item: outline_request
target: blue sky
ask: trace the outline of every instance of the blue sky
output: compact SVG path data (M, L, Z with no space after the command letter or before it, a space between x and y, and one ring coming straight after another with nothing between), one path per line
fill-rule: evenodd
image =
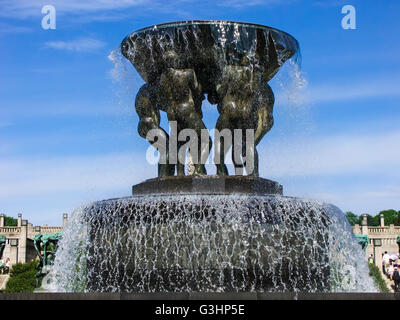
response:
M100 199L130 195L131 185L156 175L156 167L146 163L145 153L149 145L135 133L138 120L133 107L134 96L143 82L128 63L123 63L119 82L112 77L113 64L108 57L128 33L158 23L191 19L218 19L251 22L272 26L290 33L300 42L302 56L302 72L308 86L294 92L291 68L287 66L270 82L276 95L274 127L259 146L262 164L260 170L263 177L277 180L283 185L285 194L317 199L333 203L345 211L374 214L388 208L400 209L400 102L400 58L399 23L400 2L396 1L249 0L213 1L85 0L1 0L0 5L0 212L13 216L20 212L34 224L60 224L63 212L70 213L81 204ZM341 26L341 9L346 3L356 7L357 30L344 30ZM56 30L43 30L41 7L48 4L56 8ZM204 104L205 122L210 129L215 125L217 114L215 106Z

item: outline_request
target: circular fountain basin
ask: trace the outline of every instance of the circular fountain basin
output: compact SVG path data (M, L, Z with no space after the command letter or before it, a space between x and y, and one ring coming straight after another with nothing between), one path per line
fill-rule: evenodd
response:
M223 292L282 291L329 291L329 283L331 263L329 257L331 242L330 226L337 215L337 208L293 198L272 195L266 196L244 195L148 195L102 201L85 208L84 214L89 226L86 290L91 291L142 292Z
M51 276L53 286L51 291L72 292L136 292L140 293L159 292L315 292L348 291L362 292L377 291L369 275L365 256L344 215L337 207L315 201L277 195L223 194L180 194L139 195L96 202L82 207L75 211L64 230Z

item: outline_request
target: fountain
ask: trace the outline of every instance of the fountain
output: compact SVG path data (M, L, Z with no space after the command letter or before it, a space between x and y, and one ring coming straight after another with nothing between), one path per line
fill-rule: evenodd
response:
M333 291L375 291L367 270L364 256L343 213L334 206L313 201L283 196L283 188L279 183L259 177L259 161L256 146L272 127L274 98L273 92L267 83L287 60L295 57L299 50L298 41L288 34L273 28L254 24L223 21L186 21L158 25L142 29L127 36L121 44L121 52L133 65L145 82L137 94L135 105L139 118L138 133L160 152L157 178L150 179L132 187L132 197L99 201L77 209L64 230L52 272L54 291L116 292L236 292L291 291L324 292ZM201 104L206 97L211 104L216 104L220 115L216 123L217 132L229 133L223 138L211 140L203 122ZM216 175L207 175L205 164L212 143L215 149ZM172 128L169 135L160 125L160 111L166 112ZM231 147L235 174L230 176L225 163L226 155Z

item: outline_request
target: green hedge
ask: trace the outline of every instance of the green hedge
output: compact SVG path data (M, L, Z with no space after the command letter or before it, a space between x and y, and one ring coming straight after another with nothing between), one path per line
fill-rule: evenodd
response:
M369 268L369 275L373 278L376 285L380 291L386 293L390 292L390 291L385 280L383 279L382 274L380 270L376 265L369 263L368 262Z
M23 292L33 292L36 286L35 275L38 271L35 268L38 262L36 261L25 263L18 263L12 266L10 273L10 277L6 285L4 292L8 293Z

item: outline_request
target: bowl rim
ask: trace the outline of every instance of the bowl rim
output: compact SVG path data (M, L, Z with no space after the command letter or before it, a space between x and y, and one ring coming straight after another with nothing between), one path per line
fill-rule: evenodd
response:
M256 29L272 30L277 32L282 33L292 38L297 42L297 39L290 34L282 30L272 27L260 24L255 23L235 21L229 20L184 20L180 21L170 22L165 23L157 24L142 28L137 30L133 32L126 37L129 37L141 33L148 31L153 31L159 29L170 28L182 26L187 25L206 25L213 24L232 25L236 24L237 25L244 26Z

